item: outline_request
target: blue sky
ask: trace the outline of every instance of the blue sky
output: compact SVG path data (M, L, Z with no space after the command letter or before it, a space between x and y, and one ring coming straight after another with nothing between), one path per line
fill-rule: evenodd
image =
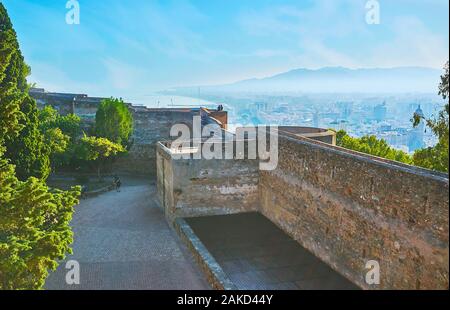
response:
M67 0L2 0L8 11L18 35L23 53L33 72L29 80L51 91L85 92L91 95L127 97L148 94L152 91L181 86L218 84L256 77L264 77L299 67L316 68L328 66L367 67L421 66L440 68L449 56L449 0L380 0L381 20L380 25L367 25L366 20L365 0L190 0L108 0L80 0L80 25L68 25L65 21Z

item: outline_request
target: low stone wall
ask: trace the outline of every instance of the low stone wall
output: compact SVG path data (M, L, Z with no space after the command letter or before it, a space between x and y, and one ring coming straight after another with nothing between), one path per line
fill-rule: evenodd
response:
M260 171L259 187L261 212L313 253L356 284L365 289L448 289L449 265L449 249L448 176L383 160L298 137L281 136L279 138L279 164L275 171ZM366 263L371 259L380 263L380 285L367 285L365 281Z
M336 132L330 130L318 128L311 127L289 126L279 126L278 131L282 134L286 136L290 136L294 138L303 137L333 145L336 145Z
M258 191L258 181L259 177L257 161L245 159L241 160L224 160L178 159L174 160L171 151L160 142L157 151L157 181L158 195L169 221L179 217L187 217L226 214L255 211L258 209L259 202Z
M177 218L173 223L174 227L178 234L193 254L195 259L206 276L206 279L213 289L218 290L237 290L236 286L232 282L223 271L221 267L193 231L189 224L182 218Z

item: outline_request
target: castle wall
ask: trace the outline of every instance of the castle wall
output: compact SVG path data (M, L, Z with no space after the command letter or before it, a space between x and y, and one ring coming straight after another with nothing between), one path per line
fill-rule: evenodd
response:
M449 263L449 215L448 211L449 197L448 177L420 169L383 160L304 139L279 136L279 164L275 171L260 171L259 188L261 212L295 239L302 245L360 287L369 289L448 289ZM366 263L369 259L380 262L380 286L368 286L365 281Z
M115 169L119 172L140 175L147 175L151 177L156 177L156 145L158 141L170 140L170 129L175 124L185 124L189 127L192 127L193 116L199 113L188 109L157 109L133 108L134 128L132 139L133 142L128 154L118 160L115 165Z
M448 221L448 177L442 174L351 151L295 135L291 131L279 131L279 154L278 167L272 171L258 171L258 160L215 160L173 159L170 150L161 143L158 147L158 196L170 222L173 218L259 211L311 252L354 283L366 289L448 289L449 256ZM366 262L376 260L380 267L380 285L368 285L365 280Z
M169 150L159 143L158 148L158 168L157 187L161 205L170 221L178 217L187 217L238 213L258 210L259 203L258 190L258 162L254 160L225 160L215 159L211 160L193 159L173 159Z

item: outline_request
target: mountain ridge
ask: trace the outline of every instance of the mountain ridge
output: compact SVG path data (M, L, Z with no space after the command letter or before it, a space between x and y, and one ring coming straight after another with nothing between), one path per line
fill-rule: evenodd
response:
M414 66L395 67L385 68L348 68L347 67L325 67L316 69L298 68L266 77L247 79L228 84L205 86L201 86L202 90L233 92L278 92L282 91L295 92L317 92L321 93L338 92L397 93L432 93L437 92L437 87L440 80L441 70L426 67Z

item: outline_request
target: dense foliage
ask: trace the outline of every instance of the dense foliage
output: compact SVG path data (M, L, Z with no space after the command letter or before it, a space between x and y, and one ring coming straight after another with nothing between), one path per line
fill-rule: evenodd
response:
M78 116L71 114L64 116L60 115L55 109L50 106L46 106L39 111L39 119L40 129L44 134L46 143L50 149L52 169L54 171L61 167L74 165L76 161L76 153L77 143L82 134L81 125L81 120Z
M15 31L13 30L11 22L3 5L0 2L0 93L0 144L6 137L15 137L23 126L19 121L23 118L23 114L20 109L21 104L25 96L23 89L26 84L23 80L29 71L27 67L23 65L23 59L19 49Z
M336 135L336 144L339 146L357 151L376 156L397 161L402 162L408 164L412 164L412 158L406 153L400 150L397 150L389 146L389 144L383 139L379 139L375 136L364 136L360 138L350 137L344 130L339 130Z
M127 146L129 142L129 138L133 129L133 118L127 106L122 99L111 98L109 99L105 99L100 105L96 113L96 123L95 127L96 135L100 137L106 138L113 142L118 143L124 146Z
M26 79L30 72L30 68L25 63L19 47L14 29L3 5L0 5L0 103L0 126L3 132L3 139L6 145L6 150L4 156L10 159L12 163L16 165L16 172L18 177L23 180L30 176L46 179L50 171L49 160L49 150L46 148L43 137L37 126L37 110L35 101L27 94L28 87Z
M44 180L48 172L48 156L50 147L43 148L45 138L41 131L35 102L29 96L27 92L26 76L30 71L21 54L14 30L3 4L0 2L0 289L39 289L43 287L49 269L56 269L57 261L63 258L70 249L72 234L69 223L80 190L77 186L70 191L61 191L49 189ZM6 154L19 164L17 169L5 155ZM18 170L24 181L19 180L16 175ZM41 178L32 177L24 178L30 174L35 174Z
M426 124L438 138L438 143L433 147L426 148L416 151L413 157L413 160L415 165L430 169L444 172L448 172L449 164L449 103L447 102L443 110L439 112L438 117L426 119L419 115L414 114L413 119L414 126L418 126L420 122L424 121ZM444 73L441 77L441 82L439 86L439 93L446 101L449 97L449 62L447 62L444 68Z
M63 168L67 171L89 172L95 169L100 179L102 168L110 164L112 160L117 155L125 152L126 150L121 144L113 142L106 138L93 136L88 136L82 131L81 120L78 116L71 114L64 116L60 115L55 109L50 106L45 106L39 113L39 120L41 129L44 134L47 144L52 150L52 164L54 171L58 168Z
M73 240L72 233L69 223L71 219L74 205L78 203L77 199L80 189L76 188L68 192L49 189L43 181L32 177L23 182L18 180L14 174L14 167L3 158L0 150L0 289L40 289L44 285L49 269L54 270L57 266L57 261L63 259L66 253L71 252L70 245Z
M44 134L40 131L38 116L38 111L35 100L27 95L21 104L20 108L24 116L20 122L22 129L16 137L6 139L5 143L6 149L5 155L16 168L16 175L20 180L24 180L32 176L45 180L50 173L50 156L52 151L51 146L47 145L45 139Z
M88 161L92 161L96 167L99 179L101 179L101 169L105 163L107 158L125 152L124 147L120 144L112 142L105 138L90 136L91 137L85 136L81 139L81 142L77 153L78 153L81 159Z

